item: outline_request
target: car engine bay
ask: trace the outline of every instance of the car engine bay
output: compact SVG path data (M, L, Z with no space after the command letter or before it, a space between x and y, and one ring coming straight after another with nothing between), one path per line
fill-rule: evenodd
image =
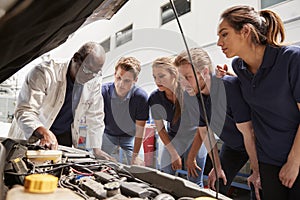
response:
M89 152L60 145L58 150L47 150L41 146L29 144L25 141L21 140L14 140L7 138L1 138L0 150L1 161L6 161L1 163L1 181L0 185L1 193L1 198L9 200L14 199L19 199L26 196L33 200L38 196L34 193L47 193L47 189L43 188L37 192L30 193L31 190L41 186L41 182L32 188L26 182L29 176L35 174L43 175L47 174L57 178L57 188L55 198L64 199L107 199L109 200L120 199L124 200L129 199L159 200L164 199L170 200L174 199L183 200L194 199L198 197L215 197L215 192L211 190L198 187L197 185L182 178L173 176L148 167L138 166L134 165L130 166L115 162L104 160L95 159ZM219 195L219 199L230 199L222 195ZM64 190L62 192L68 191L68 193L60 194L57 190Z

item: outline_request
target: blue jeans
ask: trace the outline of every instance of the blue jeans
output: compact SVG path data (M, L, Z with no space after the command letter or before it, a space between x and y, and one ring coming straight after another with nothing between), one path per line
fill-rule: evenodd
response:
M203 175L206 159L207 151L204 145L202 145L197 155L196 159L197 165L203 170L197 170L198 176L195 178L191 176L186 177L190 180L190 181L195 183L201 187L203 187ZM172 169L171 158L169 153L165 146L162 152L161 163L161 171L162 171L169 174L175 175L175 171ZM187 159L189 151L190 151L191 145L192 144L188 145L188 148L184 148L187 146L179 142L173 141L172 142L173 146L174 146L181 158L182 159L183 169L186 170L184 163Z
M102 144L102 148L101 149L107 153L112 156L118 151L118 147L121 147L122 150L124 150L126 156L125 163L127 164L131 164L132 156L133 152L134 140L135 137L131 136L114 136L104 133L103 136ZM120 163L121 162L120 157L119 155L117 159Z

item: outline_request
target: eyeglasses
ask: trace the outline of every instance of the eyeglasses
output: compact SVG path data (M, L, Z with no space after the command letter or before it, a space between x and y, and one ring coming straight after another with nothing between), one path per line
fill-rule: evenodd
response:
M92 74L93 76L94 77L102 75L101 74L101 70L97 73L94 72L89 69L83 64L82 65L82 71L86 74Z

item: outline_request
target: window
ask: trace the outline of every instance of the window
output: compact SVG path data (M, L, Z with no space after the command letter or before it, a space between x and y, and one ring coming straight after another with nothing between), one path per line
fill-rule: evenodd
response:
M174 0L174 4L178 14L178 16L185 15L183 14L187 13L191 11L191 6L190 1L192 0ZM171 6L170 3L167 4L161 7L161 17L162 21L161 23L162 25L176 18L174 14Z
M261 0L261 9L263 9L279 3L286 1L287 0Z
M126 43L127 43L127 42L132 40L132 23L131 25L118 32L115 34L116 38L116 47L117 47Z
M110 50L110 38L107 38L107 39L100 43L103 48L104 48L105 52L109 52Z

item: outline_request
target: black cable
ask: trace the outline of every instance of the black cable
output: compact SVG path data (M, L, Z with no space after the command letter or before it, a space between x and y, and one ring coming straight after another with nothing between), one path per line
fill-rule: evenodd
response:
M198 89L200 94L201 106L203 110L204 117L207 128L209 143L211 151L212 157L212 164L215 172L217 189L216 194L216 199L218 199L219 185L219 179L217 173L217 171L215 165L215 161L214 154L212 146L211 135L211 130L209 127L209 122L208 120L203 98L201 94L201 90L199 86L199 83L197 79L196 72L190 53L186 40L185 36L184 35L183 30L180 23L177 11L174 4L173 0L169 0L171 6L173 11L178 25L184 42L190 62L192 68L196 83Z
M11 172L7 171L9 172L3 172L6 174L17 176L25 176L33 174L31 173L21 173Z
M66 180L61 178L59 180L59 186L62 188L67 188L71 190L73 189L73 187L68 185L64 182Z
M49 164L34 166L37 168L43 168L56 166L65 165L73 165L73 163L57 163L55 164Z
M82 163L78 164L79 163L61 163L57 164L51 164L40 166L37 167L42 168L54 166L58 166L57 167L47 170L46 170L42 173L46 173L58 170L59 169L66 167L72 167L72 165L75 169L76 167L84 170L88 172L89 173L93 174L94 172L88 168L86 167L92 166L96 166L95 164L91 165L82 165ZM99 165L100 167L100 164Z
M89 173L94 173L93 171L87 168L87 167L92 166L96 166L95 164L93 165L87 165L89 166L82 165L75 163L59 163L57 164L51 164L36 166L35 167L38 171L38 169L50 167L56 166L58 166L44 171L40 171L37 173L47 173L51 172L68 167L74 166L84 170L88 172ZM19 176L24 176L29 175L34 173L20 173L12 172L6 171L8 172L4 172L7 174ZM99 164L99 166L104 165L106 164Z
M83 191L80 187L76 185L71 183L69 179L66 179L65 182L65 184L69 185L78 191L80 191L78 192L89 198L89 196L84 192L86 191Z
M86 200L90 199L90 195L89 197L81 188L80 189L77 185L70 183L69 179L71 179L67 176L63 176L65 177L61 177L59 181L59 185L63 187L61 188L67 188L71 190L75 193L80 196Z

